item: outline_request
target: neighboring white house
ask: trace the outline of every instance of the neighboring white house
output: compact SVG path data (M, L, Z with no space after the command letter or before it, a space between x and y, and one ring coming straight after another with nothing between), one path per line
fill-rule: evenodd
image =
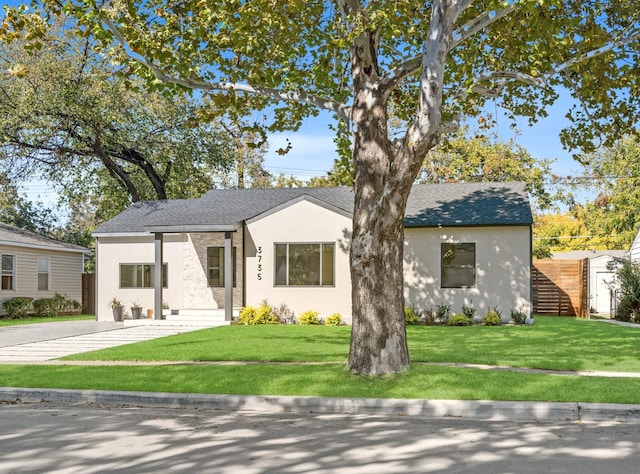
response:
M590 312L601 314L613 314L616 303L616 292L619 288L619 284L616 277L618 268L622 266L624 262L629 261L629 252L624 250L578 250L574 251L553 253L552 259L559 260L575 260L588 259L588 286L589 292L588 297Z
M3 312L2 303L8 299L15 297L30 297L36 299L53 297L57 293L79 302L82 300L82 275L84 268L84 255L90 252L86 248L62 242L22 229L0 222L0 248L1 270L0 301L0 312Z
M636 263L640 263L640 229L639 229L634 239L629 252L631 261Z
M323 318L338 311L348 322L351 318L351 289L349 255L353 194L351 188L289 188L274 189L212 190L199 199L137 203L95 230L97 288L96 303L98 320L113 319L108 303L115 297L127 306L135 301L154 311L154 317L159 318L162 305L176 312L225 308L225 317L230 320L233 307L258 304L265 299L272 304L286 303L296 314L306 310L318 310ZM523 183L450 183L431 185L417 185L412 189L405 219L405 303L422 309L448 303L456 313L465 304L474 306L482 314L497 306L507 318L513 308L531 312L531 233L532 217L527 193ZM163 286L154 284L162 278ZM235 265L224 265L230 259Z

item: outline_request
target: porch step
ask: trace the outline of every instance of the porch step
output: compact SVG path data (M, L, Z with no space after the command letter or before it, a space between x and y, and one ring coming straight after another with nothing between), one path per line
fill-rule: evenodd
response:
M165 310L163 313L164 320L147 319L129 320L124 321L125 326L147 325L170 326L210 327L229 325L230 321L225 321L225 313L224 309L182 309L178 310ZM233 309L234 318L238 316L240 309Z

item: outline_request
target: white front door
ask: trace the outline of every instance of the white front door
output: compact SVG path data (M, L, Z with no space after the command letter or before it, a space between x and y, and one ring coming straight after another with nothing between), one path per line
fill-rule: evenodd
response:
M611 309L612 293L614 289L615 273L613 272L596 272L596 277L595 286L596 292L594 305L597 313L609 314Z

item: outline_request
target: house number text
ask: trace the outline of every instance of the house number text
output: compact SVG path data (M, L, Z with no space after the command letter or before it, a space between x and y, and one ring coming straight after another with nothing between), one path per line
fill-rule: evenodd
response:
M262 257L262 247L260 246L258 247L257 248L257 259L258 263L257 268L257 278L258 280L262 280L262 263L261 265Z

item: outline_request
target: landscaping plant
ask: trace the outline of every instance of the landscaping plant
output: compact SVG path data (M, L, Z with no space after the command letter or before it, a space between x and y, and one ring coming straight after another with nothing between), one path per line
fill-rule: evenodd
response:
M325 325L328 326L338 326L342 325L342 316L338 313L334 313L326 318L325 321Z
M417 310L410 306L408 306L404 309L406 324L410 325L414 325L418 324L420 316Z
M319 312L311 310L307 310L300 314L299 319L299 324L304 325L319 325L322 323L318 317Z
M483 323L487 326L497 326L501 324L501 317L498 313L494 311L489 311L485 316L483 320Z
M640 322L640 264L636 263L626 263L618 270L618 277L620 284L620 301L618 304L615 317L617 320L626 321Z
M274 324L279 324L279 320L269 305L263 303L257 307L248 306L243 308L242 309L239 315L239 323L245 325Z
M448 320L447 325L452 326L467 326L471 325L472 322L470 317L464 314L453 314Z

